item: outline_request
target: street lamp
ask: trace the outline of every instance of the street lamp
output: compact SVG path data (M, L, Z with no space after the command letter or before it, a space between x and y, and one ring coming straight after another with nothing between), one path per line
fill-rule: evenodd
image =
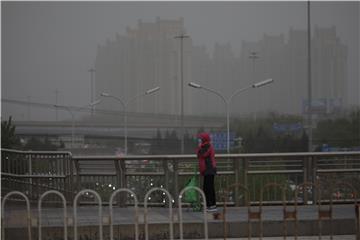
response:
M152 94L160 90L160 87L156 87L151 89L150 89L141 94L139 94L135 96L127 101L125 101L118 97L114 96L109 93L105 92L101 93L101 96L104 97L109 97L114 99L120 102L123 108L124 116L124 136L125 148L124 146L125 155L127 155L128 149L128 145L127 140L128 136L127 129L127 108L129 103L137 99L138 98L143 96Z
M53 105L56 109L59 108L65 109L67 111L71 114L72 119L71 142L71 148L75 147L74 146L74 142L75 128L75 118L74 113L71 109L71 108L67 106L60 105L54 104L56 105ZM102 100L97 100L93 102L80 108L91 107L92 107L100 103L101 101Z
M214 90L193 82L188 83L188 86L198 89L203 89L210 92L214 93L222 99L226 106L227 129L227 153L230 153L230 108L230 104L233 98L234 97L240 93L248 89L253 88L258 88L264 86L273 82L275 80L271 79L266 79L266 80L259 82L243 88L241 88L237 90L228 98L227 99L222 95L218 92Z
M259 59L258 52L254 51L252 51L251 53L250 51L249 59L253 60L252 61L252 81L254 84L255 80L255 60ZM257 111L259 110L258 107L260 105L256 103L258 102L254 102L255 108L254 115L254 119L256 122L257 116Z
M185 146L184 139L184 90L183 71L183 40L186 38L190 38L190 36L188 36L183 33L179 35L174 37L176 39L180 39L180 75L181 85L180 92L181 98L180 102L181 104L180 111L181 109L180 118L181 116L180 122L181 126L180 131L181 131L180 135L181 139L181 154L184 154L184 144Z
M90 72L90 92L91 90L90 95L90 102L91 102L95 101L93 100L94 92L94 74L96 71L93 67L89 69L88 72ZM92 106L91 111L91 115L93 115L94 109Z

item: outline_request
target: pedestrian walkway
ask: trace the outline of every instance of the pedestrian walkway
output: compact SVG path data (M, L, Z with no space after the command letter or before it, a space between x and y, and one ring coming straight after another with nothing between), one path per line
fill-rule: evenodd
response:
M333 240L356 240L356 236L354 235L336 235L338 236L333 236ZM296 239L301 240L317 240L320 238L317 236L300 236ZM281 235L281 237L263 237L263 240L284 240L284 239ZM226 238L226 240L248 240L248 238ZM330 236L322 236L322 240L329 240L330 238ZM224 240L224 238L209 238L209 240ZM294 240L296 238L292 237L288 237L285 239L290 240ZM200 239L183 239L186 240L202 240ZM257 237L253 237L252 240L256 240L258 239Z
M329 220L324 219L322 222L322 240L330 239L329 235L332 230L334 236L333 240L356 240L355 213L353 204L333 205L333 222L330 226ZM263 233L263 240L283 240L283 210L282 206L262 206ZM247 240L248 230L247 208L243 207L228 207L226 215L226 223L228 240ZM299 235L298 240L318 240L318 207L312 206L298 206L298 213ZM148 209L147 222L149 225L149 239L163 239L164 234L169 239L169 224L171 221L169 218L169 209L162 207L152 207ZM134 207L129 207L121 208L114 205L112 222L114 225L114 233L120 235L125 239L134 237L134 227L135 211ZM200 240L204 235L204 217L202 212L194 212L188 208L184 208L182 214L184 239L193 240ZM77 210L77 226L81 235L93 234L97 232L99 228L99 208L96 206L79 206ZM21 228L25 229L27 221L25 209L17 207L5 208L5 218L3 224L10 237L21 232ZM57 229L61 229L64 225L63 212L63 208L44 208L42 211L42 219L43 235L50 235ZM224 222L222 218L214 219L207 213L208 235L210 240L223 240L224 232ZM178 238L180 221L177 207L173 208L173 218L174 236ZM67 211L67 221L69 224L69 234L72 234L74 223L74 210L70 205ZM102 207L102 217L104 229L108 229L109 221L109 206ZM144 233L144 208L140 207L138 210L139 218L139 231L142 236ZM259 231L259 221L252 220L252 224L251 239L258 239ZM33 224L33 228L37 228L38 211L36 207L31 210L31 216ZM294 233L294 221L288 221L288 235L287 240L292 240L296 238L289 236ZM254 211L258 210L258 205L251 208ZM104 230L104 235L109 234L109 230ZM222 213L223 208L219 207L219 213ZM237 236L240 238L232 238Z
M77 211L78 217L78 226L85 226L98 225L98 207L94 206L88 206L84 207L78 207ZM26 213L25 209L13 208L9 209L5 208L5 223L7 227L13 227L26 226ZM42 211L43 226L56 227L64 225L62 217L63 213L63 208L44 208ZM114 224L132 224L134 217L134 208L130 207L124 208L114 207L114 218L113 220ZM169 212L168 208L157 207L148 209L148 223L163 224L169 222ZM355 220L355 213L353 205L333 205L333 220ZM232 207L227 209L226 221L230 223L235 222L247 223L247 208L241 207ZM263 206L263 222L279 221L283 220L283 210L282 206ZM298 217L299 221L313 220L317 220L317 206L298 206ZM203 223L203 212L194 212L186 208L183 208L183 219L184 223ZM139 222L140 224L144 223L144 208L139 208ZM174 207L173 211L174 219L174 223L178 223L178 209ZM109 207L102 207L102 215L105 217L109 216ZM38 213L38 209L32 209L31 214L33 218L37 218ZM68 217L73 217L73 208L69 207L67 210ZM207 222L222 222L222 219L214 220L209 218ZM220 213L222 213L223 209L218 207ZM258 207L254 207L253 210L257 210Z

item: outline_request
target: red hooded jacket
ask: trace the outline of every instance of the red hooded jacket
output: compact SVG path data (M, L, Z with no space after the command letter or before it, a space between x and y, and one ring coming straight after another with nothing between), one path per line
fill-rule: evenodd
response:
M197 155L199 163L199 170L201 175L215 175L216 173L216 167L215 152L213 147L211 143L210 135L207 133L202 133L197 136L201 139L201 143L199 146L196 150Z

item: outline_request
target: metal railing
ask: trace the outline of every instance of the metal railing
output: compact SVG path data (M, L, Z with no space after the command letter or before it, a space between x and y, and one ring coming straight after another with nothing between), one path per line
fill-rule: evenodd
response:
M178 206L181 212L181 197L187 189L185 185L197 167L196 155L113 156L73 156L68 152L21 151L2 149L2 168L1 179L2 213L4 213L5 202L14 203L25 201L28 210L27 225L29 240L32 236L31 227L36 222L39 228L38 234L41 239L41 213L42 203L62 203L64 210L64 237L68 235L66 225L74 225L74 239L78 238L77 227L77 204L99 204L99 231L102 237L103 224L109 224L112 233L114 221L112 214L114 204L135 206L135 239L139 237L138 207L144 205L146 215L148 206L153 205L169 206L169 238L174 238L172 206ZM287 221L294 221L297 230L297 204L311 204L318 205L318 226L321 239L323 220L332 220L332 205L340 201L353 204L358 207L357 203L360 190L360 152L330 152L328 153L290 153L256 154L217 154L216 192L218 204L241 206L249 208L248 215L249 237L251 237L251 222L258 221L262 229L262 205L275 204L284 205L284 237L287 237ZM38 203L39 217L35 220L31 217L30 206L33 202ZM103 219L102 206L109 204L111 213L107 221ZM65 215L66 205L73 205L74 219L69 218ZM182 213L179 212L180 235L182 238ZM125 196L115 198L115 194L124 191L130 193ZM207 222L204 218L204 237L207 238ZM358 236L360 227L357 217L356 225ZM286 206L294 206L294 211L287 210ZM330 186L322 189L316 186ZM258 206L258 211L254 210L254 205ZM143 220L147 227L147 217ZM245 191L239 189L240 184ZM144 237L148 238L148 230ZM327 209L321 208L322 203ZM137 199L144 200L139 203Z
M5 203L9 196L14 195L20 195L26 201L27 213L27 220L26 224L28 231L27 238L31 240L32 236L31 230L34 224L38 229L38 239L42 240L42 230L43 226L42 215L42 203L45 196L52 194L58 195L63 201L63 213L64 239L68 240L68 230L67 232L68 225L73 225L74 240L78 240L78 210L77 212L79 198L86 193L91 193L96 197L98 205L98 217L99 231L98 238L101 240L104 238L103 229L103 225L107 223L110 227L110 239L114 240L114 231L113 227L114 223L112 203L115 195L121 192L125 192L129 193L135 198L135 239L139 239L139 232L138 228L139 222L139 212L136 195L130 189L122 188L124 189L119 189L112 194L110 198L109 219L103 217L101 198L97 192L89 189L82 189L75 197L73 207L73 214L72 218L67 216L67 210L65 198L61 193L53 190L50 190L42 194L38 201L38 216L36 217L32 216L30 209L30 201L26 195L17 191L10 191L2 200L1 208L2 218L2 226L1 239L5 239ZM144 215L145 235L145 239L149 239L148 222L149 224L148 215L148 210L147 201L149 197L153 192L158 191L164 192L167 196L169 201L169 238L174 240L174 229L173 231L174 224L172 202L173 199L169 192L162 188L151 188L145 195L144 204ZM207 224L206 215L204 209L205 239L207 239ZM203 204L205 204L205 196L201 189L196 188L199 193L203 196ZM182 219L180 216L179 221L182 227ZM183 236L182 229L181 227L180 235ZM185 188L182 192L182 193L189 189ZM179 209L179 214L181 214L181 206Z
M275 182L286 185L291 188L301 183L321 181L329 184L341 180L353 183L354 186L360 186L360 152L340 153L293 153L271 154L222 154L216 155L218 172L216 179L216 189L217 195L221 195L227 187L236 182L240 182L249 187L251 201L260 201L260 188L269 182ZM126 156L122 157L110 156L90 156L72 157L76 167L76 187L81 188L90 188L104 191L103 195L106 196L106 189L109 193L113 190L107 188L122 188L126 187L138 193L144 193L154 187L164 187L174 196L179 196L179 189L184 187L187 181L194 173L194 168L197 168L197 160L195 155L154 155L152 156ZM264 191L264 201L281 201L281 191ZM230 192L228 202L239 206L241 199L236 188L234 192ZM143 199L144 195L140 194L139 199Z
M74 194L73 181L74 172L73 171L72 156L70 152L52 151L21 151L5 149L1 149L1 170L2 192L2 196L8 192L15 190L25 193L29 198L30 201L39 198L43 192L50 190L55 190L64 194L68 200L72 199Z
M2 234L1 239L5 239L5 203L11 195L18 195L25 199L27 212L26 210L27 219L26 224L27 230L27 239L31 240L33 238L31 230L33 226L38 228L38 239L42 240L42 228L43 224L42 217L42 206L43 198L50 194L57 194L63 201L63 213L64 240L68 240L68 234L67 229L68 225L73 227L74 239L78 239L78 219L77 203L79 198L85 193L90 193L96 196L98 205L98 222L99 232L97 235L98 239L105 239L103 229L104 225L110 225L110 240L114 240L113 217L113 212L112 203L116 194L120 192L126 192L131 194L135 199L135 239L139 239L138 223L139 217L139 212L136 195L130 189L120 189L114 192L110 198L110 203L109 214L110 222L105 218L102 209L101 200L99 194L95 191L88 189L84 189L75 196L73 208L73 219L67 216L67 210L65 202L65 197L59 192L51 190L43 193L38 202L38 217L32 216L29 199L26 195L17 191L9 192L2 200L1 206L2 218ZM162 188L151 188L145 195L144 204L144 219L145 239L149 239L148 223L149 223L147 199L156 191L164 192L167 196L169 201L169 220L169 239L174 239L174 223L176 223L173 218L172 197L169 192ZM180 191L178 215L179 233L180 239L183 239L183 235L182 200L182 196L187 190L195 189L202 197L204 229L204 239L208 240L208 228L207 221L208 215L205 210L206 203L204 194L201 189L194 187L186 187ZM252 220L256 220L260 223L260 228L258 232L258 238L263 239L263 222L262 199L260 199L260 204L257 211L251 210L251 206L247 204L248 214L248 239L252 239L251 228ZM322 228L321 224L323 219L329 219L332 223L332 204L328 205L329 209L325 210L321 208L321 195L319 191L316 203L318 207L318 226L319 240L322 236ZM284 214L283 218L284 230L283 236L285 240L287 236L286 225L289 211L286 211L286 201L283 197L283 210ZM314 186L321 190L320 186L316 184L306 183L297 186L296 194L310 186ZM277 183L269 183L260 190L262 192L271 187L280 187L285 197L285 188ZM360 222L358 216L354 218L355 227L355 234L360 238ZM295 202L295 211L291 212L292 218L295 223L297 229L298 219L297 205ZM226 204L223 213L223 226L226 230ZM358 206L355 193L354 198L354 206ZM240 186L247 190L247 188L239 184L236 184L231 187L236 187ZM294 235L296 240L298 236L298 230L296 229ZM355 208L357 216L359 215L359 208ZM228 234L224 230L224 239L226 239ZM329 238L332 239L332 231ZM332 202L332 198L329 200Z
M56 190L64 194L68 202L73 200L75 194L82 189L91 189L97 191L101 197L103 204L108 204L108 200L113 191L120 188L127 188L138 194L139 199L144 199L145 193L154 186L167 189L172 196L179 196L179 190L186 186L188 179L193 175L198 163L195 155L152 155L130 156L73 156L68 152L40 152L26 151L26 152L2 149L2 197L8 192L14 190L26 193L30 200L38 199L41 194L48 190ZM253 202L259 202L260 196L260 190L268 181L284 185L294 193L295 186L305 182L320 182L331 184L340 181L351 183L359 193L360 187L360 152L336 152L320 153L314 152L312 153L282 153L260 154L216 154L218 174L215 181L217 196L221 196L228 187L235 183L241 183L249 188L249 199ZM238 188L228 192L226 203L238 206L243 205L246 200L244 195L239 195ZM263 192L263 202L281 202L281 190L275 190ZM315 191L314 194L306 194L299 196L299 203L314 201ZM134 199L128 196L124 203L134 205ZM154 199L166 201L162 194L155 194ZM176 206L179 200L174 198ZM218 199L219 204L224 199ZM340 194L345 194L339 189ZM139 202L141 206L145 202Z

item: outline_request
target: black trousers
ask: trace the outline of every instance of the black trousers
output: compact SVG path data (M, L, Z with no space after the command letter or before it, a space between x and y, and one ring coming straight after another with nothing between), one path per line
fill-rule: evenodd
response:
M215 175L205 175L204 178L203 187L204 195L205 193L207 207L208 207L216 205L215 189L214 184L214 179Z

